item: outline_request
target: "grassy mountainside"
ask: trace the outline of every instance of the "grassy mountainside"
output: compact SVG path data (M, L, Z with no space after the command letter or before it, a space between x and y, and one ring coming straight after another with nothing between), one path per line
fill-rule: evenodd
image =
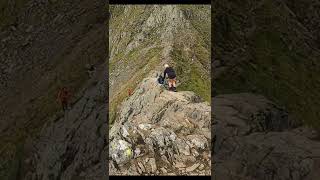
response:
M30 139L35 138L46 123L57 119L63 115L60 105L57 101L57 93L61 86L67 86L73 93L72 103L78 100L76 94L82 90L89 78L86 72L86 64L90 63L97 65L105 62L105 26L101 25L107 20L103 1L74 1L73 3L60 1L10 0L0 0L0 6L0 77L0 98L2 105L0 109L0 135L1 139L0 144L0 179L21 179L16 173L22 170L21 163L25 160L26 148Z
M216 2L214 6L216 12L214 25L216 28L214 34L215 44L214 42L215 56L213 63L215 67L214 88L215 94L219 94L245 92L252 92L264 95L278 104L284 106L293 115L296 120L304 122L309 125L320 129L319 113L320 105L320 96L319 92L320 86L320 65L318 58L320 54L319 43L319 23L316 23L319 18L319 1L282 1L260 0L262 1L230 2L232 1L220 2ZM301 11L300 3L309 11Z
M110 5L110 12L111 16L110 20L109 41L110 47L109 51L110 55L109 67L110 83L110 123L112 123L116 117L117 108L128 95L128 89L135 89L136 85L144 78L148 76L153 72L163 73L163 68L162 66L165 62L171 64L176 70L180 84L177 90L188 90L193 91L200 95L206 101L210 102L210 49L211 45L210 22L210 6L197 6L183 5L179 6L129 5Z

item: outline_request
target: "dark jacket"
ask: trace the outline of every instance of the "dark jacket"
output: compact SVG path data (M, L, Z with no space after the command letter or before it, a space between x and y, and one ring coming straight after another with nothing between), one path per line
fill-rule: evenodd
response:
M176 77L176 75L174 69L171 67L167 67L164 72L164 79L166 77L166 73L168 75L169 79L172 79Z

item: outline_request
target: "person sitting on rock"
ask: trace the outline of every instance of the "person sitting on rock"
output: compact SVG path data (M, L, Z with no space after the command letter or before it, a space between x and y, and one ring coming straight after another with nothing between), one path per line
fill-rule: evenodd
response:
M167 74L169 79L169 81L168 79L169 91L176 91L176 74L173 68L168 65L169 64L164 64L165 70L164 69L164 74L163 78L165 79Z

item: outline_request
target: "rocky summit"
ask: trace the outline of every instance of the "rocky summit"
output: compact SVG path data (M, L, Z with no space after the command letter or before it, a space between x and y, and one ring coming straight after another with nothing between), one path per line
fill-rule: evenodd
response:
M200 97L190 91L171 92L166 90L158 83L156 78L146 78L140 83L131 96L122 103L118 118L111 129L109 135L110 142L109 153L109 169L110 175L211 175L211 128L211 107L208 102L203 102Z

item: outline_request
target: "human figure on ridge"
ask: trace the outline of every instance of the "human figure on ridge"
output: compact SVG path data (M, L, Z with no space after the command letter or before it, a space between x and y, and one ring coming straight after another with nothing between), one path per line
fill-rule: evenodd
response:
M58 96L58 100L59 100L62 106L62 108L64 112L68 109L68 105L71 94L69 90L65 87L63 87L63 88L59 90Z
M169 91L175 91L176 93L176 74L173 68L168 65L169 64L164 64L164 68L165 67L163 79L167 78L166 77L166 75L168 75L168 79Z

